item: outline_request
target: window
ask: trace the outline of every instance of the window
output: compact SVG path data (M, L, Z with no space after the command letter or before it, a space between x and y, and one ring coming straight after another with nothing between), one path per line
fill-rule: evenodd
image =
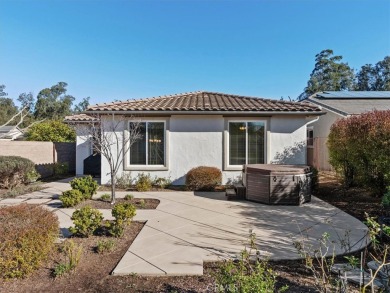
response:
M313 147L314 145L314 132L312 127L308 127L307 130L307 147Z
M229 149L228 147L229 154L228 161L228 165L258 164L263 164L265 161L265 122L260 121L240 122L229 122Z
M130 148L130 165L163 166L165 165L165 122L139 122L140 133L142 138L133 143L133 144ZM131 121L130 123L130 127L134 127Z

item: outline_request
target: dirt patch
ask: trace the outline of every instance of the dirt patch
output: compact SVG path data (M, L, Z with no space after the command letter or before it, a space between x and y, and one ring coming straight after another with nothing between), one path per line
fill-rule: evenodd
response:
M143 199L137 198L135 198L130 200L120 199L116 199L116 204L123 203L130 203L134 205L137 209L156 209L160 202L158 199L151 199L147 198ZM108 201L98 200L87 200L82 202L75 206L76 209L83 208L81 207L89 206L96 209L112 209L113 205Z
M371 216L378 216L383 215L383 212L381 204L381 198L373 197L369 191L365 189L356 187L345 190L336 175L331 172L321 172L319 175L319 189L315 195L319 198L337 207L347 213L362 221L366 220L364 214L366 212Z

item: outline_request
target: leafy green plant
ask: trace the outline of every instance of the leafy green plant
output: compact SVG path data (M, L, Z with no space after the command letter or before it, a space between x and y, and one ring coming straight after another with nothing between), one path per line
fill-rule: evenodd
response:
M82 245L80 245L76 244L73 240L68 240L63 244L62 249L63 254L64 252L65 258L65 262L57 264L54 269L53 273L54 277L59 277L64 275L75 269L79 263L83 250L83 249Z
M29 159L16 156L0 156L0 188L11 189L19 185L33 182L39 178L39 174L35 171L35 164Z
M221 170L215 167L200 166L192 169L187 173L186 178L186 185L189 190L213 190L216 186L221 184L222 179L222 175Z
M119 178L117 175L116 180L116 187L120 188L121 189L127 189L131 187L133 181L130 173L126 172L128 173L122 173L122 174Z
M26 134L27 140L32 141L42 141L63 142L75 142L76 138L76 134L74 129L69 126L61 121L57 120L47 120L40 123L34 125L30 127Z
M382 200L382 206L386 209L390 209L390 187L388 187L387 190L387 192L383 195Z
M140 173L139 172L136 183L136 187L137 191L147 191L151 189L152 187L152 180L150 176L150 174Z
M112 215L115 219L114 221L110 223L109 230L110 234L115 237L119 237L123 236L125 226L129 225L136 214L136 209L134 205L130 203L119 203L114 206L112 210Z
M168 186L171 185L172 181L169 179L171 178L157 177L154 180L153 185L157 185L159 188L164 189Z
M87 176L73 179L70 183L72 189L75 189L80 191L85 199L91 199L94 194L96 194L97 188L98 190L98 186L97 181L93 180L92 176L89 175Z
M100 196L100 200L103 201L110 201L111 197L109 194L104 194Z
M103 218L102 213L96 209L91 208L90 206L87 206L75 211L72 215L71 219L73 220L75 226L69 228L69 231L74 234L84 237L88 237L94 233L101 225Z
M53 170L54 176L61 176L65 175L69 173L69 164L66 162L58 162L53 165Z
M132 194L128 194L123 198L126 200L130 201L134 199L134 196Z
M113 251L113 250L115 246L115 242L111 239L107 239L109 240L101 240L97 242L96 251L100 254L101 254Z
M144 199L140 199L138 203L142 209L145 209L146 205L146 203Z
M59 231L59 225L58 220L55 214L42 207L31 205L24 204L20 205L0 208L0 278L23 278L27 276L40 266L47 258L50 252L54 247Z
M251 232L249 238L249 250L246 246L241 252L239 260L236 263L231 259L224 262L220 267L215 275L216 283L216 290L219 292L254 292L271 293L275 292L276 278L276 273L269 268L266 260L262 260L258 257L260 252L256 249L255 240L255 234ZM280 292L286 291L288 287L286 286L278 290Z
M348 262L348 263L352 268L356 268L359 267L360 263L360 259L355 256L351 255L353 256L344 256L344 257Z
M63 192L62 195L58 198L61 200L63 208L73 207L84 200L84 198L80 191L78 190L72 190L74 189Z

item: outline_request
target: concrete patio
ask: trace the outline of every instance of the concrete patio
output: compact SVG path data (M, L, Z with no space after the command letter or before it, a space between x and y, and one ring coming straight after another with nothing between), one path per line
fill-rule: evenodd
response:
M310 203L300 206L269 206L245 201L237 202L226 201L223 193L219 192L131 192L136 198L159 198L160 203L156 210L138 210L134 221L145 221L146 224L114 270L115 275L137 274L144 275L203 275L203 262L220 260L230 257L236 257L246 244L250 229L256 234L256 240L262 256L272 260L299 258L293 243L304 237L308 243L316 245L323 232L328 232L335 244L336 254L344 254L347 248L351 251L361 250L367 243L367 227L359 221L340 210L316 198ZM75 209L62 209L58 196L61 192L71 188L65 180L46 184L47 189L12 199L0 199L0 207L6 205L24 203L41 204L54 212L59 218L60 226L64 236L69 235L67 228L72 225L71 216ZM101 210L106 219L111 219L110 210ZM128 192L117 192L117 198L124 197ZM350 248L345 247L345 242L349 242ZM97 198L104 192L99 192Z

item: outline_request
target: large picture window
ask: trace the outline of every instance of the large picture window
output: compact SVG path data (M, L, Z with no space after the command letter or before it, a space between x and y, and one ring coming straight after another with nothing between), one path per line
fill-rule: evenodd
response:
M165 122L142 122L138 124L142 138L136 141L130 148L130 165L165 165ZM134 127L131 121L130 123L130 127Z
M229 165L258 164L263 164L265 161L265 122L259 121L250 121L246 122L229 122Z

